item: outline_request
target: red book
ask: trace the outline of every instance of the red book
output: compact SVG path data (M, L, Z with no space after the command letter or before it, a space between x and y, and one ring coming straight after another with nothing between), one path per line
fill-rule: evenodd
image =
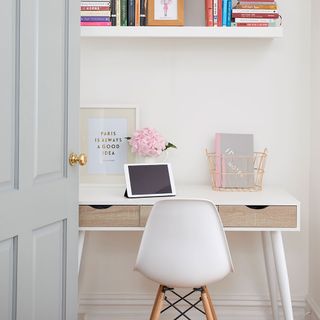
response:
M220 28L222 25L222 0L218 0L218 22L217 24Z
M271 14L263 13L233 13L232 16L234 18L268 18L275 19L279 18L279 14L277 13L269 13Z
M212 0L205 0L205 12L206 26L213 26L213 15Z

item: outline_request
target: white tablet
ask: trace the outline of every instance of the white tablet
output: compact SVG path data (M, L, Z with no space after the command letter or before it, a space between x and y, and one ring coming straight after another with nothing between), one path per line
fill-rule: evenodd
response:
M173 176L170 164L166 163L160 163L146 164L125 164L124 167L125 177L128 197L151 197L168 196L172 196L176 195L176 192L174 184Z

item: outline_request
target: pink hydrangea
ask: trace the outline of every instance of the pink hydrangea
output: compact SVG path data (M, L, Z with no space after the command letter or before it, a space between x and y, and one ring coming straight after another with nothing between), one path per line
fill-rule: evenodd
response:
M159 156L166 147L166 141L155 129L151 128L145 128L136 131L131 138L129 142L132 148L132 152L136 153L141 156L151 156L149 157Z

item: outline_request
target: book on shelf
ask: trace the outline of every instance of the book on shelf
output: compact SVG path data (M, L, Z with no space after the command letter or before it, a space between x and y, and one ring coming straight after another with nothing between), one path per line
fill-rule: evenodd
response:
M212 0L205 0L205 18L206 26L213 26L213 4Z
M102 16L85 16L81 17L81 22L110 22L110 17Z
M111 26L111 22L80 22L80 25L83 26L96 26L94 27L101 26Z
M222 0L222 26L227 26L227 18L228 12L227 14L228 6L228 0Z
M232 13L251 13L268 14L278 14L278 11L276 10L270 10L254 9L233 9Z
M145 26L146 24L147 7L147 0L140 0L140 26Z
M218 17L217 26L220 27L222 26L222 1L224 0L218 0L218 5L217 3L218 7L217 9L218 11Z
M276 2L273 0L240 0L240 2L245 3L260 4L268 4Z
M116 26L121 26L121 0L115 0L116 2Z
M275 4L253 4L239 3L233 8L238 9L254 9L271 10L275 10L277 9L277 5Z
M218 26L218 0L213 0L213 26Z
M237 27L273 27L278 26L274 23L270 23L262 22L258 23L254 22L241 23L237 22L239 23L234 23L234 26Z
M88 11L91 12L108 11L110 11L110 6L85 6L81 5L81 13L84 13Z
M263 18L270 19L277 19L279 18L279 14L277 13L232 13L232 17L235 18L258 18L265 19Z
M254 161L253 138L253 134L244 134L222 133L216 133L215 138L215 145L216 169L215 167L216 175L215 179L217 187L230 188L250 188L254 186Z
M121 19L120 24L122 26L127 26L127 0L120 0L121 4L120 21Z
M135 26L140 26L140 0L136 0L135 3Z
M226 26L230 27L231 26L232 14L232 0L227 0L227 15Z
M135 0L128 0L128 26L135 26Z
M111 0L111 24L112 26L116 26L117 24L117 11L116 0Z
M86 17L93 16L98 17L96 16L109 17L111 16L111 11L109 10L102 10L98 11L81 11L81 17Z
M105 1L100 1L94 0L96 1L81 1L81 6L86 7L88 6L89 7L103 6L110 7L111 5L111 0Z

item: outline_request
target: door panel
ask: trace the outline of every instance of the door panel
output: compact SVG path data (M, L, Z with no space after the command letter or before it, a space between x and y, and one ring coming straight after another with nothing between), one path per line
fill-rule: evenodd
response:
M0 50L1 54L0 65L0 86L1 90L0 101L1 106L0 129L0 145L1 155L0 178L0 191L9 189L13 187L15 179L16 157L16 144L17 136L15 132L17 127L16 108L16 100L17 90L16 81L17 61L16 57L18 53L16 43L17 43L16 24L16 1L6 1L1 4L1 11L8 14L3 14L0 20Z
M65 0L48 1L38 0L36 4L37 8L37 18L41 27L34 45L37 53L37 60L35 65L36 79L36 106L35 117L36 121L35 134L35 180L53 178L61 178L63 175L63 166L66 154L65 145L66 137L65 122L67 110L67 101L66 94L68 93L66 85L67 50L66 49L66 27ZM50 115L50 121L48 122L48 115Z
M45 319L50 320L54 320L65 319L65 285L66 257L66 234L65 236L66 228L65 221L60 221L33 231L33 274L38 275L34 277L33 286L33 293L34 297L33 306L33 319L37 320L41 320ZM46 289L50 287L50 291Z
M11 239L4 240L0 242L0 301L1 319L6 320L11 320L15 319L16 313L16 303L17 289L16 285L17 255L17 238L9 238Z

